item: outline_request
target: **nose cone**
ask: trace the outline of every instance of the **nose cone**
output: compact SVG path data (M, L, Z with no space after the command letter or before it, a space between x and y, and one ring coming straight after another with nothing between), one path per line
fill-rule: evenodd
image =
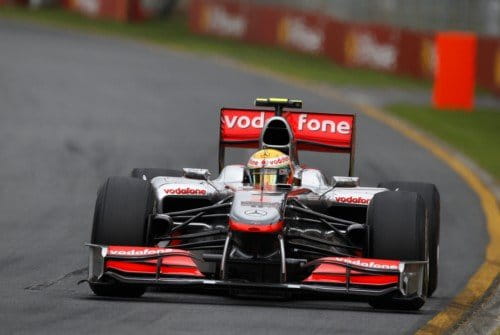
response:
M255 190L244 190L236 193L233 200L233 204L229 216L231 230L243 230L251 232L272 232L281 230L283 226L281 211L283 202L285 198L285 194L272 192L268 193Z
M277 208L261 206L256 205L254 206L240 206L239 209L234 210L231 211L230 216L234 220L242 223L246 223L258 225L264 224L271 224L276 222L280 220L280 214ZM234 204L232 208L234 209Z

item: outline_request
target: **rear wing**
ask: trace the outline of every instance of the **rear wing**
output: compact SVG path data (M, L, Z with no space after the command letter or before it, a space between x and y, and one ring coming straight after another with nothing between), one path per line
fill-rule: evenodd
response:
M292 140L298 151L302 150L322 152L345 153L350 155L349 166L349 176L352 176L354 167L355 129L356 117L352 114L309 113L305 112L282 110L283 105L274 103L272 107L276 107L275 111L263 109L248 109L222 108L220 112L219 164L220 171L224 166L225 149L229 147L250 148L261 148L261 133L267 125L266 121L276 116L282 117L288 124L293 136ZM296 102L294 107L289 103L285 107L300 108Z

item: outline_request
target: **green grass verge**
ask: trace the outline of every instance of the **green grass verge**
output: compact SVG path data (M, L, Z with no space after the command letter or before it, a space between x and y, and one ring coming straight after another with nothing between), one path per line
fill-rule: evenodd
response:
M141 23L129 24L100 19L91 19L78 14L65 11L55 8L50 9L28 10L24 8L8 6L0 8L0 17L6 17L31 20L69 28L77 28L89 31L128 37L177 47L194 52L222 55L259 67L294 76L298 78L338 85L369 86L409 88L421 88L430 87L430 83L426 81L387 74L376 71L357 69L348 69L336 65L326 58L290 52L276 47L250 45L236 41L192 34L188 29L186 17L174 16L168 19L158 19Z
M385 110L418 126L446 142L474 160L483 168L498 180L500 180L500 156L499 152L500 140L500 111L491 109L477 109L473 112L469 113L461 111L447 110L439 110L426 106L422 106L403 104L396 104L385 107Z

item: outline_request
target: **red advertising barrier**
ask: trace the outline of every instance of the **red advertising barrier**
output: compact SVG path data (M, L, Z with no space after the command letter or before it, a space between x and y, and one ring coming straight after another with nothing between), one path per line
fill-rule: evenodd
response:
M0 6L3 5L16 5L27 6L29 2L29 0L0 0Z
M479 85L491 90L500 95L500 38L478 37L478 45L476 66L477 76L477 82Z
M206 34L244 40L248 40L247 33L250 19L249 6L245 3L233 1L210 1L192 0L190 6L190 14L189 23L191 31L201 34Z
M130 7L131 14L130 21L142 21L150 19L158 16L162 9L164 5L164 1L154 0L133 0Z
M433 79L436 67L436 59L435 32L418 32L400 28L381 25L351 23L338 20L318 12L305 11L281 6L255 4L250 1L224 0L189 0L189 28L196 33L235 39L257 44L280 47L298 52L324 56L341 65L354 68L363 68L393 73L419 78ZM92 17L98 17L127 22L142 21L153 17L160 13L162 2L149 0L59 0L60 5L64 8L82 13ZM500 95L500 37L478 37L477 43L476 80L479 85ZM27 4L29 0L0 0L0 4Z
M326 29L329 19L327 16L290 9L286 10L282 10L276 19L278 23L276 34L276 44L290 50L307 53L316 54L325 54Z
M99 16L100 10L100 0L63 0L61 4L65 9L72 11L78 12L85 15L93 17Z
M477 40L475 34L460 32L444 32L438 34L436 38L437 52L437 63L435 80L434 84L433 101L435 107L440 108L456 108L468 110L472 110L474 103L476 52Z
M76 11L91 17L97 17L115 20L125 22L132 22L145 20L155 16L159 10L159 6L154 6L151 2L140 0L60 0L60 2L62 7L72 11Z
M98 2L99 10L98 15L103 18L107 18L119 21L127 21L131 20L131 9L132 1L128 0L106 0Z
M400 36L398 60L398 71L399 73L419 78L428 78L432 79L434 76L436 60L435 33L424 33L403 29Z
M237 39L252 43L267 45L276 45L299 52L325 56L338 64L355 68L364 68L421 78L433 78L436 65L436 57L435 34L431 32L417 32L405 29L380 25L357 24L340 21L323 14L267 5L256 5L249 1L221 0L191 0L189 15L189 25L193 32ZM477 81L480 85L498 93L500 89L500 38L478 38Z
M248 29L246 35L247 42L272 46L278 44L278 34L277 34L279 23L278 19L282 10L280 8L273 6L251 6L248 21Z
M351 67L365 68L385 71L388 72L396 72L398 67L398 62L400 35L400 30L389 27L376 25L349 24L348 27L344 45L345 65Z
M325 34L325 55L332 60L337 63L343 65L347 63L346 57L346 40L348 29L348 25L342 22L331 19L327 22Z

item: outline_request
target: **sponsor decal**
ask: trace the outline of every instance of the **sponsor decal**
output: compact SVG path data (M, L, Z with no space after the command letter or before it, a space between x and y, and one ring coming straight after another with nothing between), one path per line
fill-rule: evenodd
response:
M324 35L323 31L310 26L302 18L294 17L285 17L281 19L278 28L278 40L280 44L289 46L308 52L316 53L321 51L323 47Z
M167 195L187 195L191 196L194 195L196 196L201 195L205 195L208 193L205 189L197 187L178 187L176 188L165 188L164 191Z
M334 261L352 265L362 267L377 269L397 270L399 269L398 264L399 266L399 261L383 261L385 262L375 260L365 259L341 258L343 257L333 257Z
M251 118L249 116L243 115L240 116L236 115L230 117L227 115L223 115L223 122L226 124L227 128L234 128L236 127L244 129L251 127L252 128L259 128L259 129L263 128L265 120L265 112L261 112L259 115Z
M75 8L79 9L81 11L86 14L91 15L93 16L98 14L99 13L100 5L100 1L98 0L75 0L74 4Z
M260 160L256 160L252 158L250 158L248 164L248 165L252 167L255 166L260 166L261 162Z
M268 159L260 159L250 158L248 163L248 167L252 168L256 168L267 167L267 168L278 167L289 166L290 164L290 159L288 156L284 155L284 156L278 158Z
M351 196L349 197L335 197L335 201L339 203L362 204L368 204L371 199L364 198L360 197L355 197Z
M282 165L289 162L290 160L288 156L284 156L282 157L273 159L269 159L267 160L270 165Z
M335 122L335 121L326 119L322 120L312 117L305 113L301 113L298 117L298 125L297 129L301 131L306 129L314 132L335 133L343 134L347 135L352 133L351 124L346 121L341 121ZM252 117L245 115L235 115L231 116L225 115L223 117L223 122L228 129L237 128L246 129L251 127L259 129L263 128L266 119L263 111L259 115Z
M301 131L306 128L311 131L315 131L327 133L335 133L346 134L346 135L351 133L351 124L346 121L341 121L336 123L332 120L320 120L313 118L308 118L308 114L300 114L298 122L298 130Z
M500 47L497 47L495 60L495 64L494 69L495 67L494 74L494 82L497 87L500 88Z
M396 66L397 56L397 48L393 45L379 43L373 35L369 33L351 32L347 34L345 45L345 50L347 61L353 65L362 65L371 67L376 69L391 70Z
M229 12L222 6L215 5L211 6L205 6L202 13L201 20L201 26L204 31L226 36L235 37L242 37L246 33L247 27L247 21L244 16L236 15Z
M245 215L255 217L262 217L267 215L268 213L267 211L258 209L255 209L251 210L246 210L244 213Z
M169 253L177 251L169 248L163 249L146 248L136 249L120 248L120 249L109 247L107 255L110 256L150 256L164 254Z

